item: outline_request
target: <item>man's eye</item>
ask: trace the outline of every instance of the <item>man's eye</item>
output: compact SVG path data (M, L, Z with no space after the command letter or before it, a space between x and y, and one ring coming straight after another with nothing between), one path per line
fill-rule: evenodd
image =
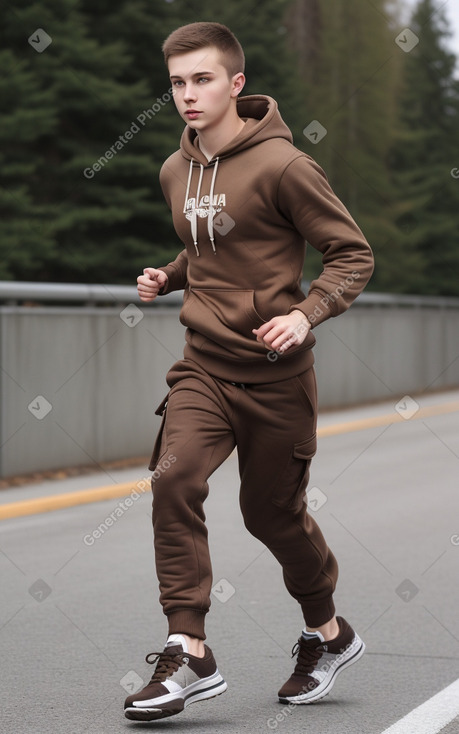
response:
M206 77L200 77L198 81L201 82L206 82L210 80Z
M183 84L183 82L179 80L175 81L174 81L173 85L176 86L182 86Z

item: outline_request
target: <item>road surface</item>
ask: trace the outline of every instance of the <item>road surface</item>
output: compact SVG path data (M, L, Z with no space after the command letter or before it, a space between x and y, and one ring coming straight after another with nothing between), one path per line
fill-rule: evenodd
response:
M309 494L310 506L341 566L336 598L337 612L348 619L368 645L363 659L339 676L331 694L317 705L296 707L279 704L276 693L294 668L290 653L303 624L296 602L285 592L280 568L272 555L244 527L238 505L237 459L234 453L212 477L206 509L214 574L212 605L207 624L207 638L229 690L220 697L191 706L179 716L142 725L125 720L122 713L124 697L149 679L153 669L144 662L145 654L163 647L168 630L159 603L153 556L149 490L144 491L150 472L144 467L8 489L0 492L0 510L39 497L71 497L71 506L51 511L35 510L0 520L0 558L1 576L0 645L2 701L1 731L16 734L101 734L155 729L219 733L352 734L420 734L419 724L410 723L409 713L431 700L426 709L420 709L424 734L459 732L459 688L451 689L451 705L432 698L459 679L459 499L459 390L435 394L320 415L319 449L312 466ZM90 502L92 488L121 486L121 496ZM449 713L442 723L436 708Z

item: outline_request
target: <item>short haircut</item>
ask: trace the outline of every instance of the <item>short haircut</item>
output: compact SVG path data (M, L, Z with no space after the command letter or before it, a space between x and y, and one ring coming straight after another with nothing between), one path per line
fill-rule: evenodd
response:
M221 64L226 68L229 78L240 72L244 72L245 64L244 52L239 42L232 32L225 26L216 22L195 22L180 27L173 31L164 42L162 48L166 65L170 57L190 52L201 48L214 47L220 52Z

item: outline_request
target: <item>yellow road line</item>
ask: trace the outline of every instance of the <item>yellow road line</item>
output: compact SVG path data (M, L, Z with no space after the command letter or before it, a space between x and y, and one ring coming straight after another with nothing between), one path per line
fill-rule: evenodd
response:
M42 513L74 506L84 504L92 503L120 497L125 497L135 490L140 494L150 490L150 486L148 482L139 480L136 482L135 480L127 483L117 484L85 490L42 497L0 505L0 520L10 518ZM146 485L139 489L138 483Z
M419 409L411 418L407 419L396 412L379 416L375 416L363 419L326 426L319 428L317 432L319 437L325 437L382 426L398 423L406 423L410 421L459 411L459 402L452 402L443 404L434 405Z
M150 483L143 478L126 483L110 485L91 489L31 499L0 505L0 520L42 513L55 510L127 496L135 490L140 493L150 491ZM318 429L318 436L326 437L398 423L406 423L410 421L459 411L459 402L452 402L420 408L408 421L396 412L368 418L325 426Z

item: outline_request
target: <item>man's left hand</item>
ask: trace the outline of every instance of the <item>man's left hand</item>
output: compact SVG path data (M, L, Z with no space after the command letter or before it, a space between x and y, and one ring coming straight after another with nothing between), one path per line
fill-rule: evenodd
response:
M305 339L311 327L310 323L304 314L299 310L295 309L290 314L274 317L257 329L251 331L256 335L257 341L265 345L268 350L275 351L280 354L284 353L293 346L301 344Z

